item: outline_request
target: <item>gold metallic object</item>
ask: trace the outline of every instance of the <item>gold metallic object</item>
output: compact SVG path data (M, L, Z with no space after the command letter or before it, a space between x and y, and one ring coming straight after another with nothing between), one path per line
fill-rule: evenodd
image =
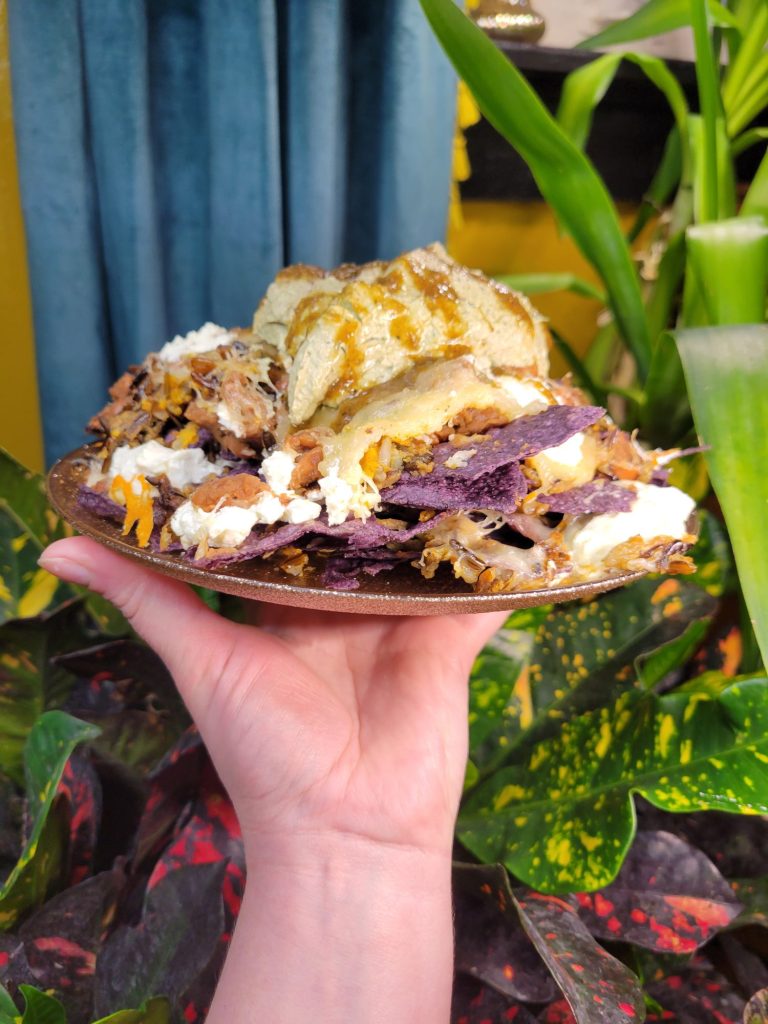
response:
M542 16L533 10L529 0L479 0L470 8L470 14L475 23L489 35L496 39L534 43L540 39L545 29L545 22Z
M519 609L580 598L586 598L640 579L643 573L625 573L586 583L517 593L477 594L464 582L445 577L428 581L416 570L407 565L373 577L360 573L360 589L350 592L331 590L322 586L316 574L298 578L288 577L274 561L258 558L218 569L203 568L179 553L162 553L139 547L133 539L122 536L120 526L81 506L78 501L79 492L87 477L90 449L86 446L67 455L53 466L47 479L48 495L55 510L81 533L161 574L239 597L317 610L386 615L430 615Z

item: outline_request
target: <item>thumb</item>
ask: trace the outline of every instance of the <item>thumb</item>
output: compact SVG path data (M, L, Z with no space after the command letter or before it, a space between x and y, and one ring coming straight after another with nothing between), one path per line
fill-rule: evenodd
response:
M207 607L188 586L158 574L115 553L88 538L74 537L54 542L45 550L39 560L40 566L63 580L84 586L102 595L119 609L134 628L161 657L174 677L186 700L191 694L185 693L201 675L199 652L211 648L205 636L221 638L231 624L221 619Z

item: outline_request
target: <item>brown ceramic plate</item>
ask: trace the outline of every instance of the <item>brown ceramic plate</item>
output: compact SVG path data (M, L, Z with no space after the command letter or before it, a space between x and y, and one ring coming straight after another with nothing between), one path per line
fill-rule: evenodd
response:
M85 480L88 448L84 447L69 454L54 465L49 474L47 483L50 500L61 516L79 531L123 555L130 557L163 574L194 584L237 596L298 607L363 614L430 615L517 609L593 596L641 578L643 573L625 573L589 583L515 593L493 594L475 594L466 583L446 577L428 581L407 565L373 577L361 573L359 590L353 591L334 591L317 585L317 578L311 576L305 581L289 578L272 561L257 559L214 570L198 566L176 553L158 553L138 547L132 539L123 537L119 526L80 506L77 499L79 489Z

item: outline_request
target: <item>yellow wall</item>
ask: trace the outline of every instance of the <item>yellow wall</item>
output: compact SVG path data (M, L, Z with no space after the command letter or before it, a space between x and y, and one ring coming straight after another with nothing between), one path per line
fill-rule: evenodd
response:
M5 0L0 0L0 348L3 370L0 387L0 444L31 469L42 470L43 454L37 390L31 309L26 264L26 252L19 196L15 145L13 131L8 55L7 14Z

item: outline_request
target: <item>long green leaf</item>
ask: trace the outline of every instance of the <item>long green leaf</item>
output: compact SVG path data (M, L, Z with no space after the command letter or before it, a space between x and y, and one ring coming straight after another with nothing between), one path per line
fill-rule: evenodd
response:
M768 509L768 474L765 469L768 452L768 325L682 330L675 334L685 373L695 424L702 443L710 446L706 459L711 480L727 523L742 588L764 662L768 665L768 535L765 528Z
M704 691L675 693L662 697L632 690L608 705L562 723L558 735L539 744L524 760L503 769L469 795L460 817L458 833L462 843L483 862L502 861L514 875L543 892L560 892L597 889L614 879L636 830L631 794L638 793L663 810L681 812L715 809L739 813L768 813L768 679L762 677L735 682L716 697Z
M649 363L650 349L638 278L612 201L601 179L584 153L572 143L519 72L490 39L461 12L452 0L419 0L438 39L461 77L469 87L485 117L513 146L527 163L544 197L552 206L562 226L569 232L584 255L595 267L605 283L615 318L635 359L641 379L645 377Z
M695 63L704 137L703 154L699 169L702 181L704 220L715 220L719 214L718 184L717 122L722 116L722 107L720 99L718 77L711 39L709 35L705 0L689 0L695 45L696 59Z
M167 999L163 997L155 997L146 1001L138 1010L120 1010L98 1020L93 1024L169 1024L171 1019L170 1006Z
M606 94L622 61L627 60L640 68L646 76L665 96L670 106L681 138L687 139L687 127L688 105L682 88L663 60L646 54L626 53L604 55L570 73L565 79L557 115L558 122L574 143L583 148L588 138L594 109Z
M583 49L594 49L612 45L623 44L658 35L690 25L690 8L688 0L649 0L628 18L613 23L604 30L582 41L578 46ZM709 1L707 7L713 24L723 27L739 28L739 21L726 7L714 0Z
M592 283L571 273L537 273L506 275L497 275L496 279L507 286L530 295L562 291L568 291L585 298L591 298L604 304L608 301L605 293L598 287Z
M631 244L638 238L642 230L654 215L660 213L669 200L675 187L680 180L682 171L682 147L681 136L677 128L673 128L668 136L662 156L653 178L644 196L635 220L627 235L627 240ZM654 336L653 330L649 329L652 344Z
M731 148L733 156L736 157L740 155L752 146L768 140L768 127L758 127L750 129L733 139Z

